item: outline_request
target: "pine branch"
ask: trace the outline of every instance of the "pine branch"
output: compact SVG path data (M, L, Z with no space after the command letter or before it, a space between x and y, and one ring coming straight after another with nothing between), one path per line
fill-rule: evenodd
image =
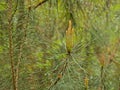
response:
M17 28L16 29L18 30L17 34L18 32L18 36L15 36L19 38L16 39L18 44L18 49L17 47L18 51L17 62L16 63L15 76L16 86L18 89L19 76L20 62L21 64L22 52L25 38L24 32L25 34L25 29L24 31L25 25L23 24L24 18L25 20L24 14L25 16L24 9L24 0L21 0L17 3L19 4L18 11L18 15L19 15L18 19ZM21 33L21 34L20 35L20 33Z
M28 7L29 11L32 9L36 9L43 4L49 0L43 0L43 1L38 3L37 5Z
M18 0L17 0L16 5L14 11L11 16L11 22L12 20L12 19L17 11L18 4Z
M12 75L13 85L13 89L16 90L17 90L15 78L15 69L14 71L15 68L13 58L13 44L12 31L12 0L9 0L8 3L8 23L9 37L9 54L11 66Z
M104 66L101 66L101 90L105 90L105 86L104 79Z
M66 59L66 60L63 67L60 72L61 76L62 77L65 73L68 63L68 59ZM59 80L60 82L61 78L59 77L57 77L53 84L50 86L48 90L49 90L58 83Z
M42 5L43 4L49 0L43 0L43 1L38 3L34 8L35 9Z

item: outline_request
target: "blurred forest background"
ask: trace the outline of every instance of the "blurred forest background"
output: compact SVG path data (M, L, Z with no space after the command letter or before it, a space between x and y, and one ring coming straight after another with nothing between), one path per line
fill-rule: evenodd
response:
M120 0L0 0L0 90L120 90Z

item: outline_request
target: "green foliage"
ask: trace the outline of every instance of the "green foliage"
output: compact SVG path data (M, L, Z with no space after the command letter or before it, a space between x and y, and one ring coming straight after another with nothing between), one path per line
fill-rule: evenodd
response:
M0 4L0 11L4 11L6 8L6 3L2 1Z
M12 54L14 65L14 70L17 70L19 67L18 90L77 90L119 90L120 86L120 75L119 71L120 67L120 29L120 0L59 0L12 0L13 6L12 4L11 21L9 21L8 18L8 1L2 0L0 2L0 64L0 90L13 90L12 75L11 71L10 54L10 33L8 28L10 22L11 22L12 40L12 49L13 53ZM70 19L72 23L71 27L75 28L74 29L74 33L75 37L73 38L71 37L66 39L67 35L66 32L70 26L68 23ZM69 46L70 52L68 52L67 46ZM75 39L74 45L72 40L72 39ZM66 40L69 40L69 43L66 43ZM35 8L36 4L39 7ZM69 34L70 37L72 30Z

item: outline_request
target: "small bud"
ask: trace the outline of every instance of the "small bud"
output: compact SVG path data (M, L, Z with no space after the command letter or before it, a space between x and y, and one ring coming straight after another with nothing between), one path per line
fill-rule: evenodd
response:
M70 19L69 21L69 26L67 31L66 29L66 44L67 52L70 53L73 47L73 46L74 40L73 42L74 38L74 29L72 27L72 23Z

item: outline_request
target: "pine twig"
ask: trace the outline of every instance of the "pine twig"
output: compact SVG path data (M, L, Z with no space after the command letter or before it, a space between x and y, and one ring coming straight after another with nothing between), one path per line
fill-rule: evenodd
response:
M9 54L11 66L12 75L13 85L13 89L16 90L17 90L15 78L15 69L13 57L13 44L12 31L12 0L9 0L8 3L8 23L9 37Z
M43 0L43 1L38 3L34 8L35 9L39 7L41 5L48 1L49 0Z
M105 90L104 77L104 66L101 66L101 90Z
M68 63L68 59L67 58L64 64L64 67L62 68L60 72L62 77L65 73ZM53 83L49 88L48 90L49 90L58 83L58 80L59 82L61 78L59 77L57 77L55 81Z
M40 6L49 0L43 0L43 1L38 3L37 5L28 7L29 10L38 8Z

